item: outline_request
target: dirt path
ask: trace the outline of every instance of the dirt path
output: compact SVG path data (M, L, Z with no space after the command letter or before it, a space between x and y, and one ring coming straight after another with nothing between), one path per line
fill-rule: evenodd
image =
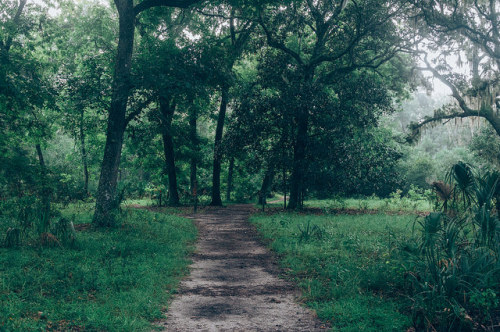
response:
M259 241L255 230L247 221L252 209L251 205L236 205L230 207L211 210L195 216L199 231L199 238L191 267L191 275L181 283L179 293L170 305L166 321L160 324L170 331L325 331L320 322L308 311L295 302L297 295L293 285L277 277L279 269L272 255Z

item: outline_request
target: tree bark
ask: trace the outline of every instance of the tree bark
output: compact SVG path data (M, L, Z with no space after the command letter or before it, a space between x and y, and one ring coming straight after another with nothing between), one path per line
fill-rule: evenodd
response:
M231 201L231 195L233 183L234 162L234 157L231 157L230 160L228 172L227 184L226 197L226 201Z
M175 106L169 105L169 101L161 96L160 99L160 109L162 116L162 134L166 166L169 183L169 206L179 206L179 196L178 192L175 164L174 148L172 135L171 126L172 121L175 110Z
M258 204L260 205L267 204L267 195L269 194L270 190L274 177L274 169L270 168L266 171L264 178L263 179L263 180L260 192L261 194L259 198Z
M226 114L228 100L229 86L223 85L221 89L221 101L217 124L216 130L214 150L213 172L212 183L212 199L210 205L213 206L222 206L221 193L220 182L220 178L222 158L222 143L223 131Z
M88 164L86 148L85 144L85 140L84 123L83 124L84 118L84 109L82 108L80 112L81 112L80 121L79 132L81 148L81 152L82 160L84 175L84 191L87 198L89 194L88 186L89 178Z
M126 113L127 103L131 88L130 75L134 40L135 16L152 7L164 6L186 8L200 0L144 0L134 7L133 0L114 0L119 16L119 34L117 54L113 82L111 103L108 122L106 141L97 194L95 211L93 222L96 226L105 227L113 226L116 222L115 217L118 206L116 195L117 180L124 133L127 124Z
M42 233L47 232L50 224L50 201L51 191L48 182L46 165L44 159L42 150L40 144L36 144L36 149L41 171L41 190L40 195L41 193L42 208L40 222L40 227L39 232Z
M190 162L190 185L191 193L193 197L198 193L196 193L197 181L197 173L198 151L198 147L197 124L197 113L195 108L193 108L190 114L189 122L190 134L190 139L192 147L192 154Z
M301 110L299 114L296 117L297 127L298 125L296 140L294 146L294 155L292 171L290 182L290 194L289 198L288 209L297 209L300 204L300 195L303 185L303 178L305 174L305 161L307 141L308 121L308 114L307 110Z
M287 185L286 176L286 170L284 165L283 167L282 173L283 179L283 185L284 203L284 208L286 211L287 207L287 196L286 183Z
M114 225L119 202L117 201L116 192L118 173L119 166L126 123L126 110L129 93L131 88L130 77L131 60L132 56L134 39L134 26L135 18L133 4L133 0L115 0L119 15L119 38L112 93L111 105L108 117L106 140L97 194L95 211L93 222L96 226L103 227L110 227Z

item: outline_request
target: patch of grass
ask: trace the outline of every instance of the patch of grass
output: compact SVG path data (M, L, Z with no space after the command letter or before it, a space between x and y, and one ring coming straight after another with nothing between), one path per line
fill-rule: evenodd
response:
M330 209L341 210L375 210L383 212L408 212L412 213L416 211L421 212L429 212L433 210L432 204L427 200L422 199L417 200L404 197L400 198L390 198L384 199L376 197L370 197L366 198L352 198L317 200L313 199L305 201L304 206L307 207L321 208L326 210Z
M408 215L326 215L318 216L289 213L282 213L269 216L257 215L251 219L265 239L269 241L271 248L280 255L281 261L289 276L299 285L303 292L303 299L308 306L314 309L322 320L330 322L334 330L349 331L401 331L411 325L411 319L403 312L407 304L399 293L404 287L404 268L398 247L406 235L410 233L415 217Z
M160 318L169 298L174 292L179 280L187 271L187 255L196 236L196 230L192 222L183 218L141 210L124 210L122 225L112 230L78 232L76 248L72 249L55 248L45 249L26 246L15 249L0 248L0 330L7 331L49 330L111 330L132 331L151 330L151 322ZM62 214L68 216L74 215L77 223L90 221L92 215L85 208L70 205Z

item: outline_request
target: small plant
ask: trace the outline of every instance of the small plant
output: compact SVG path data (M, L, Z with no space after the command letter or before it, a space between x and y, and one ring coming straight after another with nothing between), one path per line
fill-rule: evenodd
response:
M6 234L4 242L4 246L8 248L16 247L20 245L21 243L21 232L19 228L8 228Z
M320 240L322 239L325 231L320 226L316 225L311 226L310 221L311 220L308 220L306 225L305 226L302 224L298 225L299 233L298 238L299 236L299 242L307 242L311 240L311 239Z
M55 235L63 245L68 246L72 246L75 244L76 238L76 233L73 222L65 218L61 217L54 227L54 233Z
M358 202L358 206L360 210L364 211L368 210L368 208L369 206L367 201L363 200L359 200Z

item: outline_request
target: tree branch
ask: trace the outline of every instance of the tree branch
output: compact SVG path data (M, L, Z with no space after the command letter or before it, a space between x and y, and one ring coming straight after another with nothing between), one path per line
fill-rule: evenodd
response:
M304 63L302 59L298 53L286 47L284 43L280 42L273 38L272 34L266 26L263 21L262 17L262 13L259 13L259 23L262 28L263 29L267 39L267 43L272 47L280 50L288 54L294 58L300 65L303 65Z
M427 54L425 54L424 61L427 67L419 68L417 69L422 70L429 71L444 84L451 89L453 98L457 101L461 111L459 112L456 111L451 113L440 113L417 124L411 124L410 128L412 131L412 136L415 137L419 132L421 128L427 124L445 119L472 117L481 117L488 121L499 136L500 136L500 117L490 108L483 106L477 110L469 107L457 88L434 68L429 63L427 59Z
M129 123L140 115L144 109L148 106L153 102L153 97L149 95L146 99L135 105L135 106L134 110L130 113L129 114L125 120L125 127L127 127Z
M17 29L17 25L19 24L20 17L24 8L26 4L27 0L21 0L18 7L15 15L13 19L13 22ZM11 36L10 34L5 43L5 45L3 45L4 50L8 53L12 44L13 38L12 34Z
M144 0L138 4L134 8L134 13L136 16L142 12L150 8L155 7L163 6L170 7L182 8L186 8L200 1L201 0Z

